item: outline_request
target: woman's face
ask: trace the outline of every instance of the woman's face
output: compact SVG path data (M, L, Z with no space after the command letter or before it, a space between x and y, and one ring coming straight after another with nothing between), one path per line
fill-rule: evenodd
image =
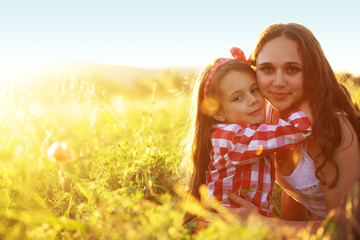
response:
M298 51L298 47L296 42L283 36L272 39L266 43L259 53L256 62L256 72L260 90L266 99L270 101L273 106L282 113L288 113L298 108L304 99L303 76L303 63L300 55Z

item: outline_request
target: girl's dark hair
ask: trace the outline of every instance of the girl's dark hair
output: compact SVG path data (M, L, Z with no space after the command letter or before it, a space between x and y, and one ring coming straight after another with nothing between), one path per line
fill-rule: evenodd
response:
M186 164L189 171L189 181L188 183L191 193L195 198L200 199L199 186L206 183L206 173L210 160L211 143L209 137L212 129L212 125L216 122L209 113L209 109L205 109L206 107L215 108L219 105L212 103L212 106L208 106L204 101L204 86L210 72L215 63L221 59L217 59L214 64L207 66L198 76L195 82L193 93L192 110L190 114L190 118L192 122L188 136L185 141L185 143L188 147L188 155L185 159ZM251 76L256 80L256 73L249 65L241 61L234 60L223 64L218 68L211 81L208 91L208 99L217 100L221 95L219 88L222 79L231 71L236 71L249 74ZM184 221L186 223L190 221L195 217L190 214L186 214Z
M321 154L325 160L317 166L315 174L322 184L328 184L329 187L333 187L337 183L339 175L339 169L334 157L335 152L340 144L342 139L342 133L339 118L334 112L346 113L351 126L355 129L357 136L353 141L360 141L360 135L359 122L360 116L359 109L355 103L353 103L350 95L346 88L339 83L330 65L325 56L320 44L310 30L299 24L293 23L283 24L281 23L272 25L266 28L260 36L256 47L251 56L253 64L256 65L256 61L259 53L267 42L275 38L283 36L297 42L298 50L304 65L304 92L307 94L314 118L313 135L319 144L321 150ZM320 177L319 172L323 169L326 164L330 164L335 168L336 173L332 180L327 183Z

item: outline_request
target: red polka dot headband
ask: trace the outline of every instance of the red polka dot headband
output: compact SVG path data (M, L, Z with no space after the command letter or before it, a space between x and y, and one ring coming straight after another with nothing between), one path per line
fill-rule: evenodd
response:
M221 59L218 61L216 63L212 68L209 74L205 83L204 90L204 99L208 98L207 97L208 89L211 82L211 80L216 72L220 66L227 62L232 61L236 61L236 60L244 62L250 65L251 65L251 63L250 59L248 60L247 61L243 51L240 49L236 47L232 47L230 51L233 57L234 58L225 58Z

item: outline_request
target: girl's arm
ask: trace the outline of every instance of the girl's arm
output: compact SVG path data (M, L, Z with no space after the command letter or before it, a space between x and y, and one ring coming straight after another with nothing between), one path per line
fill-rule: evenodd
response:
M295 111L290 114L287 120L279 119L277 124L261 124L256 127L243 124L239 125L238 132L235 131L233 137L230 137L232 143L231 150L231 159L237 159L241 161L255 158L270 154L277 150L286 148L288 149L292 148L297 144L301 142L311 135L311 127L310 122L306 114L302 111ZM217 137L213 135L212 138L216 140L212 141L214 147L217 143L221 147L216 141ZM223 138L226 130L223 132L219 132L219 139Z
M313 124L314 121L311 108L309 102L309 100L308 99L303 101L299 108L306 114L309 119L311 124Z

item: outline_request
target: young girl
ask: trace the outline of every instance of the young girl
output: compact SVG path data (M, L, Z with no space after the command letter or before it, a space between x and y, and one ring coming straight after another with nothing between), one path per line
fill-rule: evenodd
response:
M239 207L227 198L228 192L236 192L254 205L260 213L267 216L271 214L273 207L271 199L274 182L274 170L272 153L281 148L291 148L311 135L311 127L309 119L303 111L297 111L290 113L287 120L279 119L276 125L262 124L265 117L265 100L259 91L255 73L248 63L242 51L236 47L230 51L235 59L219 59L212 65L208 67L198 77L194 95L196 100L194 128L192 133L191 148L192 172L190 186L192 193L195 197L200 198L198 189L201 184L207 184L209 191L209 195L214 197L227 207ZM191 221L192 216L186 215L185 222Z

